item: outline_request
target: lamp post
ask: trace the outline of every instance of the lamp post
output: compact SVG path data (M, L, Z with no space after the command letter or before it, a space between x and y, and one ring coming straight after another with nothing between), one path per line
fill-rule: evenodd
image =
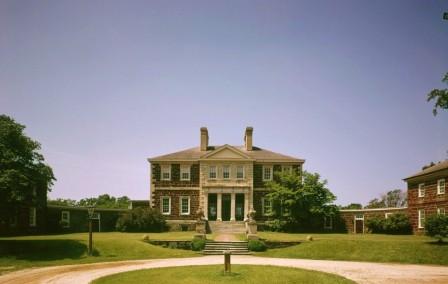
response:
M93 250L93 237L92 226L94 210L95 209L94 205L90 205L92 206L88 206L88 211L89 235L88 252L88 253L91 257Z

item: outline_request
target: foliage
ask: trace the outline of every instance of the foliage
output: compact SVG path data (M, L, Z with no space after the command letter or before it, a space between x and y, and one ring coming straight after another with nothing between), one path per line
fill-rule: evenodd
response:
M362 209L362 204L356 203L350 203L350 204L346 206L343 206L339 209Z
M401 207L406 206L407 202L407 193L404 191L399 189L395 189L385 193L387 194L382 194L380 198L375 198L371 200L365 208L386 208L390 207L397 208Z
M6 220L14 214L15 210L21 203L26 202L34 201L37 194L43 191L49 191L55 180L51 167L45 164L43 155L38 152L42 147L39 143L26 136L24 132L25 126L17 123L11 118L5 115L0 115L0 224L2 219Z
M265 196L273 202L273 218L276 219L286 220L289 228L309 228L316 224L316 219L320 225L323 220L324 216L333 216L337 214L338 209L335 205L331 204L336 198L326 186L326 180L320 180L320 174L304 172L300 174L294 171L290 173L286 172L275 172L275 179L265 184L272 190Z
M129 204L130 200L129 197L125 196L119 197L110 196L109 194L102 194L97 197L87 198L82 199L78 201L70 199L62 199L60 198L52 200L47 200L47 204L51 205L83 207L93 205L97 208L123 209L129 208Z
M248 243L248 249L251 251L261 252L262 251L266 251L267 247L265 243L263 241L259 240L249 240Z
M448 216L444 215L430 215L425 221L425 223L426 235L430 236L434 238L438 239L439 242L443 242L443 238L444 238L448 237Z
M206 241L203 239L193 239L192 243L191 244L191 249L194 251L202 251L205 247Z
M275 219L273 220L269 220L264 222L264 226L265 230L276 232L282 232L286 231L286 229L287 221L283 220Z
M408 216L404 214L400 213L390 214L387 219L385 219L378 217L371 218L366 220L366 225L372 233L381 234L381 233L388 234L409 234L413 231Z
M122 215L117 221L116 226L116 230L124 232L160 232L166 229L166 222L164 217L159 211L152 208L145 208L140 207L130 210Z
M57 199L50 200L52 199L47 200L47 204L49 205L64 206L70 206L72 207L77 206L77 201L72 199L67 199L57 198Z
M448 109L448 89L434 89L428 94L427 95L427 100L428 102L434 100L435 100L435 102L433 110L433 114L437 116L437 110L438 108L443 109ZM442 80L444 83L448 84L448 74L447 72Z

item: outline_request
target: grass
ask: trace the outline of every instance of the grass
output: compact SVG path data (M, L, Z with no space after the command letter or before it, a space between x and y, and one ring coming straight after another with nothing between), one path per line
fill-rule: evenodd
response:
M276 249L270 249L265 252L257 253L257 255L264 256L286 258L298 258L315 259L360 261L401 263L424 264L448 265L448 243L443 244L439 244L431 238L423 236L405 235L400 236L371 234L293 234L269 232L259 232L259 237L271 241L303 241L301 244L289 247ZM313 241L306 241L307 235L313 235Z
M307 270L283 267L263 266L232 265L232 273L228 274L224 273L222 265L214 265L210 266L197 266L179 267L150 269L121 273L101 278L92 283L97 284L147 283L150 279L151 283L166 284L170 284L174 282L178 284L182 284L201 283L205 284L220 283L257 283L261 284L266 283L330 283L355 283L345 278L330 274ZM173 276L175 275L175 282Z
M183 257L199 256L193 251L163 248L146 243L142 241L143 233L126 233L112 232L110 233L94 233L93 240L95 256L87 256L87 249L88 233L80 233L57 235L34 236L14 237L0 238L0 274L14 270L30 267L100 262L139 259ZM148 233L150 239L191 240L195 232L169 232L167 233Z

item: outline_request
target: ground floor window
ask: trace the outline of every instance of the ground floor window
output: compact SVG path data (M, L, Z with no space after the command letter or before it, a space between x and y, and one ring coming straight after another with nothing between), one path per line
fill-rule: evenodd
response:
M162 214L166 215L170 215L171 213L171 198L169 197L162 197L161 200L161 210Z
M332 229L333 227L333 220L332 216L325 216L324 219L324 229Z
M272 201L270 199L266 198L262 198L262 211L263 215L271 215L272 213Z
M418 228L420 229L424 228L425 216L425 210L420 209L419 211L418 209Z
M70 226L70 212L68 211L62 211L61 214L61 221L62 227L67 228L71 227Z
M181 197L180 200L181 215L189 215L190 213L190 197Z
M440 215L445 215L445 208L437 208L437 214Z
M35 227L36 225L36 208L34 207L30 207L29 212L29 226L31 227Z

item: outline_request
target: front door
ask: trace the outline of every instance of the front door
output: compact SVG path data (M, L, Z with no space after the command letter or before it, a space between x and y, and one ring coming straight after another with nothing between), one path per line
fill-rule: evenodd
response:
M355 226L354 231L356 234L360 233L364 233L364 215L362 214L356 214L355 217Z
M222 194L222 221L230 221L231 213L231 198L230 194Z
M216 221L217 219L217 194L208 194L208 220L212 221Z
M235 211L235 215L236 221L243 221L245 212L244 211L244 194L236 194L235 199L236 197Z

